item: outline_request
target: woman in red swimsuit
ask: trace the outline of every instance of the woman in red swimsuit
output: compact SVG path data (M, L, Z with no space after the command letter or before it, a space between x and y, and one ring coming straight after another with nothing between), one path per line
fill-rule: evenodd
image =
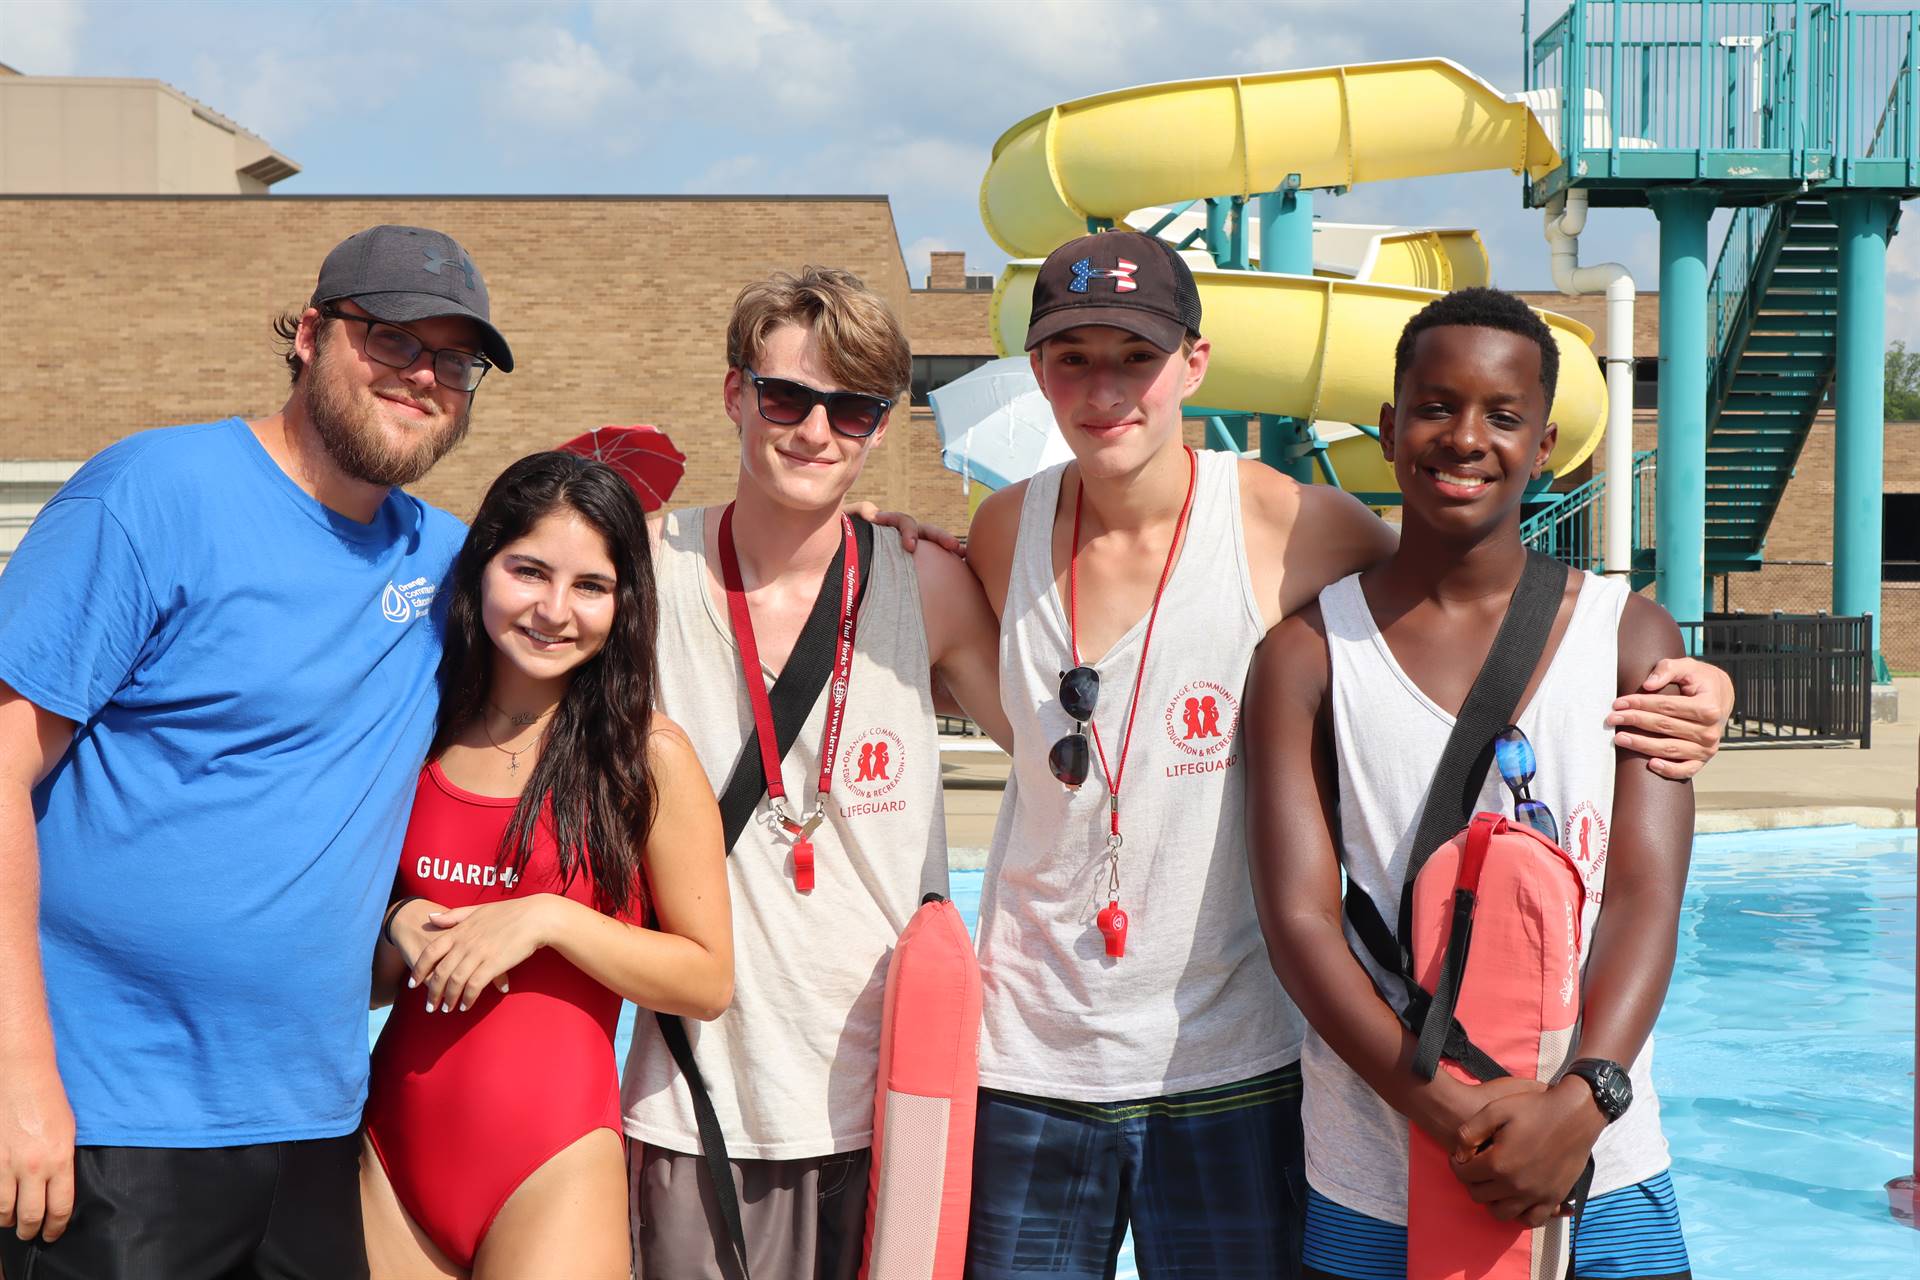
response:
M430 759L421 775L374 975L375 1000L396 1003L374 1051L361 1171L365 1225L372 1276L628 1277L631 1260L613 1032L622 1002L708 1020L731 1000L732 960L728 894L717 804L684 732L654 711L655 605L645 517L627 485L609 468L562 453L539 453L511 465L487 492L449 584L440 717Z

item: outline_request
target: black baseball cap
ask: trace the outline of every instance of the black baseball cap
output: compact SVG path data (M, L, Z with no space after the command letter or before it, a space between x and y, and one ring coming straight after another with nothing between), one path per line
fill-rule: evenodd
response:
M419 227L382 224L357 233L336 246L324 260L310 305L317 307L342 299L351 300L375 317L398 324L445 316L461 316L475 321L480 328L482 353L505 373L514 368L509 345L489 320L489 301L485 283L466 251L446 233Z
M1133 231L1105 231L1077 238L1051 252L1036 275L1025 348L1030 351L1045 340L1073 328L1089 325L1111 326L1139 336L1165 352L1177 351L1187 336L1198 337L1201 314L1200 298L1190 270L1173 246L1155 236Z

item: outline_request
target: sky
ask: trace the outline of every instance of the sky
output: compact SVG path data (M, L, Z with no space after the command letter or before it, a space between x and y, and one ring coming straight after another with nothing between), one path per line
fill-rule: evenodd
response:
M995 272L1005 259L978 220L978 187L996 137L1027 114L1076 97L1148 82L1412 57L1449 56L1505 92L1522 87L1521 0L957 0L330 0L326 3L239 3L229 0L0 0L0 61L28 74L159 78L239 122L304 167L274 190L289 194L880 194L889 195L910 273L920 283L931 250L965 250L970 269ZM1316 213L1329 220L1480 228L1501 286L1551 287L1540 213L1523 209L1517 177L1491 173L1364 186L1342 197L1317 196ZM1595 211L1580 245L1582 263L1623 262L1643 288L1657 288L1658 226L1646 211ZM1896 237L1889 258L1888 335L1920 345L1920 236ZM1560 0L1535 0L1537 31L1566 7Z

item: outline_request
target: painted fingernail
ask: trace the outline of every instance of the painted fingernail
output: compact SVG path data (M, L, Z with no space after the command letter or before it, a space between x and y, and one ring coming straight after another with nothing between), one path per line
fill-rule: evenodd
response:
M459 1006L459 1011L463 1013L469 1010L469 1004L463 1001Z
M435 1011L435 1003L430 999L426 1003L425 1008L426 1012L431 1013Z
M440 1012L451 1012L451 1002L443 1001L440 1007Z
M413 989L417 988L417 979L411 976L408 978L407 985L408 989Z

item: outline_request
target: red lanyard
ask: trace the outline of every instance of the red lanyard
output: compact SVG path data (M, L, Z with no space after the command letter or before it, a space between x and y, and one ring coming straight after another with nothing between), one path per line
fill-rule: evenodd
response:
M1096 922L1105 939L1108 956L1123 957L1128 920L1117 902L1119 854L1123 841L1120 829L1120 789L1157 613L1192 506L1197 476L1197 457L1188 446L1189 484L1154 595L1116 767L1110 769L1096 722L1088 721L1109 793L1110 833L1107 841L1110 904L1098 913ZM1077 638L1077 553L1079 548L1084 480L1077 486L1069 576L1070 635L1074 665L1082 665Z
M792 817L784 803L785 791L767 687L757 649L731 527L733 503L722 511L718 537L722 572L733 630L740 653L770 802L768 815L792 838L793 870L797 892L811 892L814 886L814 862L811 835L824 818L850 682L857 621L855 609L861 578L852 520L843 514L844 568L838 635L815 806L804 821Z

